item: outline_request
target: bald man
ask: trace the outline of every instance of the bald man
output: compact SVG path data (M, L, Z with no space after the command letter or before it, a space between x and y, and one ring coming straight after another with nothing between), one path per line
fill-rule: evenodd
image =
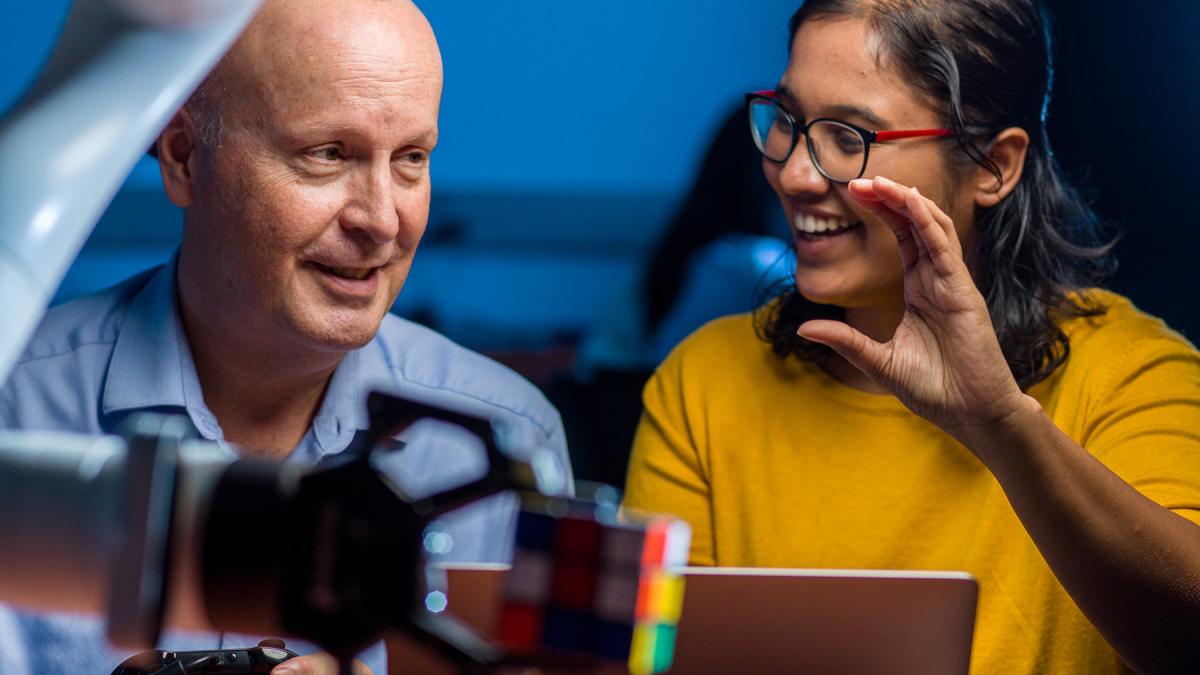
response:
M423 15L406 0L269 0L226 57L163 132L156 145L165 192L184 212L183 242L172 260L103 292L52 309L0 395L0 427L107 434L132 413L149 410L187 414L200 434L235 453L309 464L345 449L357 430L365 428L364 394L374 387L470 410L503 423L522 447L554 449L570 476L559 415L533 386L506 368L388 312L405 281L426 225L430 196L429 158L437 142L442 73L437 43ZM99 620L0 613L0 645L22 644L25 651L0 655L3 673L107 673L127 655L106 649ZM461 482L482 469L482 455L447 433L434 428L393 457L388 471L414 495ZM506 561L510 555L516 500L504 495L462 510L440 525L454 541L443 560ZM163 648L190 649L251 646L249 636L168 635ZM318 673L329 664L316 658L292 664Z

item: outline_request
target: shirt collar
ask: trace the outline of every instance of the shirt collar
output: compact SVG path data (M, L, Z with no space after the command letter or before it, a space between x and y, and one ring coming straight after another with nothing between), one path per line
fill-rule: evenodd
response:
M176 281L177 254L155 273L133 299L118 334L105 378L101 406L103 414L154 408L183 408L201 435L210 440L224 441L218 421L205 404L192 355L183 329L177 302ZM316 447L307 447L304 440L297 450L301 460L316 461L326 454L339 452L348 446L356 431L368 427L360 373L378 369L382 372L388 370L376 338L367 345L347 354L333 375L308 437L316 438Z
M177 259L177 254L155 272L132 300L118 333L104 382L101 409L104 414L148 408L184 408L202 435L209 437L219 436L219 428L204 403L194 364L182 327L177 308L175 274Z
M339 452L347 448L357 430L368 428L364 397L365 392L360 382L364 361L369 362L371 354L378 349L374 340L362 348L349 352L338 366L331 379L322 402L312 425L318 448L321 455Z

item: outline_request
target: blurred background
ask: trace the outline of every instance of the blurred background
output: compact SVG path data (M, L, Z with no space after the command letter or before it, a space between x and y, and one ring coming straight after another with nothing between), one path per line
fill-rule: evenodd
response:
M798 0L726 0L456 2L425 0L420 3L440 40L445 67L440 143L433 160L434 194L428 234L394 310L506 362L543 387L564 414L578 476L620 485L645 379L659 358L703 318L750 309L761 287L787 274L785 224L762 180L739 107L743 91L772 87L786 63L786 23ZM1195 270L1199 240L1193 203L1200 190L1196 130L1200 115L1200 4L1191 0L1157 0L1130 11L1128 3L1049 0L1056 22L1056 77L1049 132L1060 161L1122 240L1117 248L1121 266L1111 286L1195 341L1200 334ZM132 173L63 282L56 302L97 290L168 258L179 239L181 216L164 197L153 160L146 158ZM69 0L5 1L6 40L0 42L0 112L9 109L30 83L48 54L68 9Z

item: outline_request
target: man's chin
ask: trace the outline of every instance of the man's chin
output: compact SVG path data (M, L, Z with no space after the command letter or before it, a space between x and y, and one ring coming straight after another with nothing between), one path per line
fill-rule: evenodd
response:
M321 336L322 339L316 340L316 345L326 351L341 352L349 352L363 347L368 344L374 336L374 333L365 335L355 334L342 334Z
M322 351L349 352L367 345L377 333L383 317L382 315L375 317L354 317L354 320L346 320L346 317L337 317L330 320L305 322L297 327L304 340L315 349Z

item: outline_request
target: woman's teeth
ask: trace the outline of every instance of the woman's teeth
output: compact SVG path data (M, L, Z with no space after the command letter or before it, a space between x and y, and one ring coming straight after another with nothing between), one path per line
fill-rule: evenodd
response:
M857 222L843 218L826 218L797 213L794 218L794 226L797 231L807 234L832 233L850 227Z
M362 280L369 276L373 268L331 267L326 268L333 274L340 277L357 280Z

